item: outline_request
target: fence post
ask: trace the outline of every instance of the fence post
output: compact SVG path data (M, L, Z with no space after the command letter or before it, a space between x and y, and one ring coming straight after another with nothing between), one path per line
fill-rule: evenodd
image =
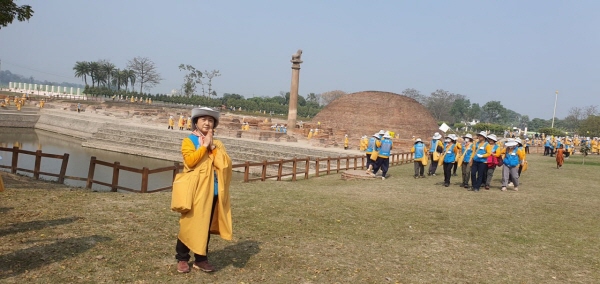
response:
M281 181L282 170L283 166L283 159L280 159L278 167L277 181Z
M309 166L310 161L310 157L307 156L306 158L305 171L305 179L309 179L309 175L310 165Z
M249 161L246 161L244 168L244 182L248 182L249 180Z
M142 178L141 189L141 193L146 193L148 189L148 184L149 170L147 167L143 167L142 172Z
M118 183L119 175L119 170L120 162L114 162L113 169L112 181L111 186L111 191L113 192L117 192Z
M17 170L18 160L19 147L17 146L13 146L12 155L11 172L12 174L16 174Z
M42 154L41 150L37 150L35 156L35 162L34 166L33 175L36 180L39 179L39 175L41 163L41 154Z
M92 156L90 160L90 164L88 172L88 179L87 177L86 187L87 189L91 189L92 187L93 180L95 168L95 164L96 158L95 156Z
M316 177L319 177L319 168L320 164L319 160L321 160L317 157L315 161L316 161L315 165Z
M266 180L267 164L267 160L265 160L263 161L261 177L261 181L265 181Z
M356 170L357 168L357 156L354 156L354 168L352 169Z
M361 159L361 169L365 169L365 160L366 156L362 156Z
M296 181L296 175L297 169L296 171L297 165L297 158L295 157L293 158L292 173L292 181Z
M328 175L330 174L330 170L331 160L329 156L327 157L326 170L326 174Z
M62 184L64 181L69 158L70 155L67 153L65 153L62 160L61 167L58 179L58 183Z
M337 159L337 164L336 173L339 173L340 170L341 158L339 155Z
M350 157L348 156L346 156L346 170L349 170Z

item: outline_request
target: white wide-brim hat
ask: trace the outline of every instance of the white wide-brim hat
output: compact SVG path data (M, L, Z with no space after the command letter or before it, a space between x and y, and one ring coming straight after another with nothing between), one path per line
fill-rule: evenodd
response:
M384 135L386 132L383 130L381 130L377 133L380 135Z
M469 133L469 134L464 135L463 138L468 138L473 139L472 134Z
M481 137L487 138L487 133L484 131L482 131L476 135L481 136L483 136Z
M491 134L487 136L487 138L492 140L496 142L498 141L498 140L495 134Z
M459 138L454 134L450 134L445 138L448 138L454 141L455 141Z
M415 142L415 144L418 143L422 143L422 140L419 138L417 138Z
M515 141L509 141L505 143L505 146L508 147L512 147L517 146L517 142Z
M379 138L379 133L376 133L372 135L372 137Z
M201 108L194 108L191 113L192 115L192 129L196 129L196 126L197 118L204 116L209 116L213 117L214 121L214 127L212 128L216 128L218 126L220 114L219 112L207 107L203 107Z
M392 138L389 133L387 133L382 137L385 138L391 139Z
M516 138L515 141L516 142L519 144L523 144L521 139L520 138Z
M435 132L433 136L433 139L441 139L442 138L441 134L440 134L437 132Z

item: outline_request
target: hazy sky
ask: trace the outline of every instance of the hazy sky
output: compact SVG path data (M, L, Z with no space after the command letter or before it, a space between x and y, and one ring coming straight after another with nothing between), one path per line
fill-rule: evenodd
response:
M79 0L18 0L18 4L32 4L35 14L29 22L17 22L0 30L0 56L2 68L41 80L79 82L72 70L75 61L106 59L123 69L128 60L136 56L145 56L155 61L164 80L150 91L164 93L180 88L184 74L178 70L179 63L190 64L201 70L219 69L223 75L214 80L214 88L220 95L225 92L242 94L247 97L276 95L281 91L289 91L291 74L291 55L298 49L304 49L300 79L300 94L317 93L338 89L350 92L377 90L399 93L408 88L414 88L425 94L441 89L465 95L473 102L483 104L491 100L500 100L504 106L531 117L551 118L554 104L554 91L559 90L557 117L565 117L572 106L600 105L600 1L352 1L314 0L310 1L258 0L229 1Z

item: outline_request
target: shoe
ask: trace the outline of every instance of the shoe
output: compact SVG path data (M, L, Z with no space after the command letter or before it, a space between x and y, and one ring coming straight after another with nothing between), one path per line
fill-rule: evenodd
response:
M485 188L487 190L491 189L490 188L490 187L486 185Z
M469 188L468 184L464 184L463 187L468 189Z
M518 187L516 187L515 186L514 191L518 191Z
M382 180L385 180L385 177L382 176L382 178L381 176Z
M177 267L177 271L180 273L186 273L190 272L190 268L188 262L186 261L178 261Z
M434 174L433 172L432 176L436 176L435 172Z
M449 187L449 183L444 183L445 188L446 187Z
M473 189L473 192L479 192L479 189Z
M501 190L501 191L505 191L508 189L506 187L502 187Z
M195 269L199 269L204 272L211 272L215 271L215 268L211 265L206 260L204 261L198 262L194 262L193 266Z
M430 176L431 176L431 173L428 172L427 175Z
M509 186L511 187L514 186L513 182L509 182L508 185Z
M457 176L457 174L455 173L453 173L452 176Z
M421 175L420 178L425 178L425 176L423 175Z
M418 179L420 177L418 176L414 176L415 179Z

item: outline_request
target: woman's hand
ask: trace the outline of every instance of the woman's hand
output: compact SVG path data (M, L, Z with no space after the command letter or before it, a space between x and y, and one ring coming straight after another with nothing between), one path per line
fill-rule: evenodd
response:
M205 148L211 149L213 138L213 132L211 129L204 137L202 146L207 147Z

